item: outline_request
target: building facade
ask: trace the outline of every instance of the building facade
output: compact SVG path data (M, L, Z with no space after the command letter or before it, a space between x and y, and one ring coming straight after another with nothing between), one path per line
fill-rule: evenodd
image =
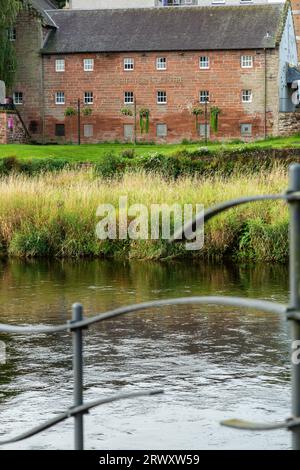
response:
M70 9L118 9L160 7L175 7L206 6L222 6L227 5L234 6L254 4L261 4L272 3L272 0L113 0L113 2L110 0L70 0L68 3Z
M179 142L184 139L199 140L207 134L213 139L223 140L237 138L246 140L280 134L281 113L289 114L296 112L292 97L295 91L287 81L287 68L297 65L297 51L292 13L289 4L225 7L147 9L109 10L56 10L51 1L41 0L48 3L47 9L37 10L37 14L28 13L18 20L15 40L20 63L13 92L14 101L34 140L45 142L76 142L78 137L78 101L81 109L80 133L83 142L93 143L111 140L129 141L135 138L140 141ZM217 108L219 115L218 130L210 129L208 116ZM139 113L149 115L149 130L141 132Z

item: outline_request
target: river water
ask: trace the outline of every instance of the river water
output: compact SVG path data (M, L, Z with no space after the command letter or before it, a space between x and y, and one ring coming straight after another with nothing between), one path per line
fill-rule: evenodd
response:
M264 433L231 430L218 425L221 420L235 417L260 421L272 421L288 417L290 412L289 327L285 319L278 315L217 306L169 307L159 310L133 314L94 326L85 332L85 400L91 400L117 393L142 390L146 388L164 388L165 395L119 402L94 409L85 419L86 449L285 449L290 447L290 434L284 430ZM78 301L84 304L86 317L119 306L153 299L210 294L244 296L287 302L288 293L288 272L286 266L211 265L187 262L176 262L167 264L139 262L126 263L102 261L59 262L13 262L1 264L0 303L0 321L12 324L58 324L70 319L72 302ZM43 335L32 337L25 336L1 335L0 339L7 344L8 364L0 366L0 439L15 435L45 421L72 404L71 338L68 333L49 336ZM73 444L72 419L26 441L3 447L7 449L71 449Z

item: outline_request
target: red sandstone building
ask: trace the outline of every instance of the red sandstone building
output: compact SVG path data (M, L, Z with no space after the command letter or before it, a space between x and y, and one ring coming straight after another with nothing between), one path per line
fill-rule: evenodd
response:
M44 142L78 142L78 99L81 107L80 131L82 142L89 143L134 140L165 142L179 142L184 139L199 140L207 133L211 139L251 139L286 133L298 129L298 114L292 100L300 75L293 67L297 66L297 49L293 18L289 4L276 4L227 7L152 8L117 10L57 10L50 0L32 0L35 14L27 13L21 16L12 35L19 56L19 66L13 93L14 102L24 120L33 140ZM209 116L213 106L220 111L218 129L214 132L209 126ZM141 110L149 112L149 128L141 132L139 115ZM196 118L194 111L202 108L203 113Z

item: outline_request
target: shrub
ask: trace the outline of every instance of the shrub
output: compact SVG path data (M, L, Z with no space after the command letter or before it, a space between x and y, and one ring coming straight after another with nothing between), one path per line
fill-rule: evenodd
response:
M118 156L111 151L103 156L103 159L95 165L94 171L96 175L105 178L111 178L119 176L124 173L126 168L126 164L124 160L119 156Z
M135 150L133 149L127 149L123 151L122 150L121 156L124 158L133 159L135 156Z
M10 156L12 157L7 157L0 160L0 175L7 175L12 172L18 172L20 167L19 162L15 156Z

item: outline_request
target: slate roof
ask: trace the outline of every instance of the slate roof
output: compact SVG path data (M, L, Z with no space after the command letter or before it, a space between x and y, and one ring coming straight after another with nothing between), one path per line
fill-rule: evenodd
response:
M157 51L218 50L244 49L274 48L278 43L278 37L281 36L282 26L285 22L286 8L283 4L258 5L229 7L219 7L159 8L111 10L57 10L48 12L58 29L52 32L43 50L44 54L51 53L114 52Z
M57 7L56 3L50 0L30 0L30 2L35 9L41 14L43 21L43 23L47 26L51 27L56 28L56 24L55 23L51 18L47 10L52 10L57 8Z

